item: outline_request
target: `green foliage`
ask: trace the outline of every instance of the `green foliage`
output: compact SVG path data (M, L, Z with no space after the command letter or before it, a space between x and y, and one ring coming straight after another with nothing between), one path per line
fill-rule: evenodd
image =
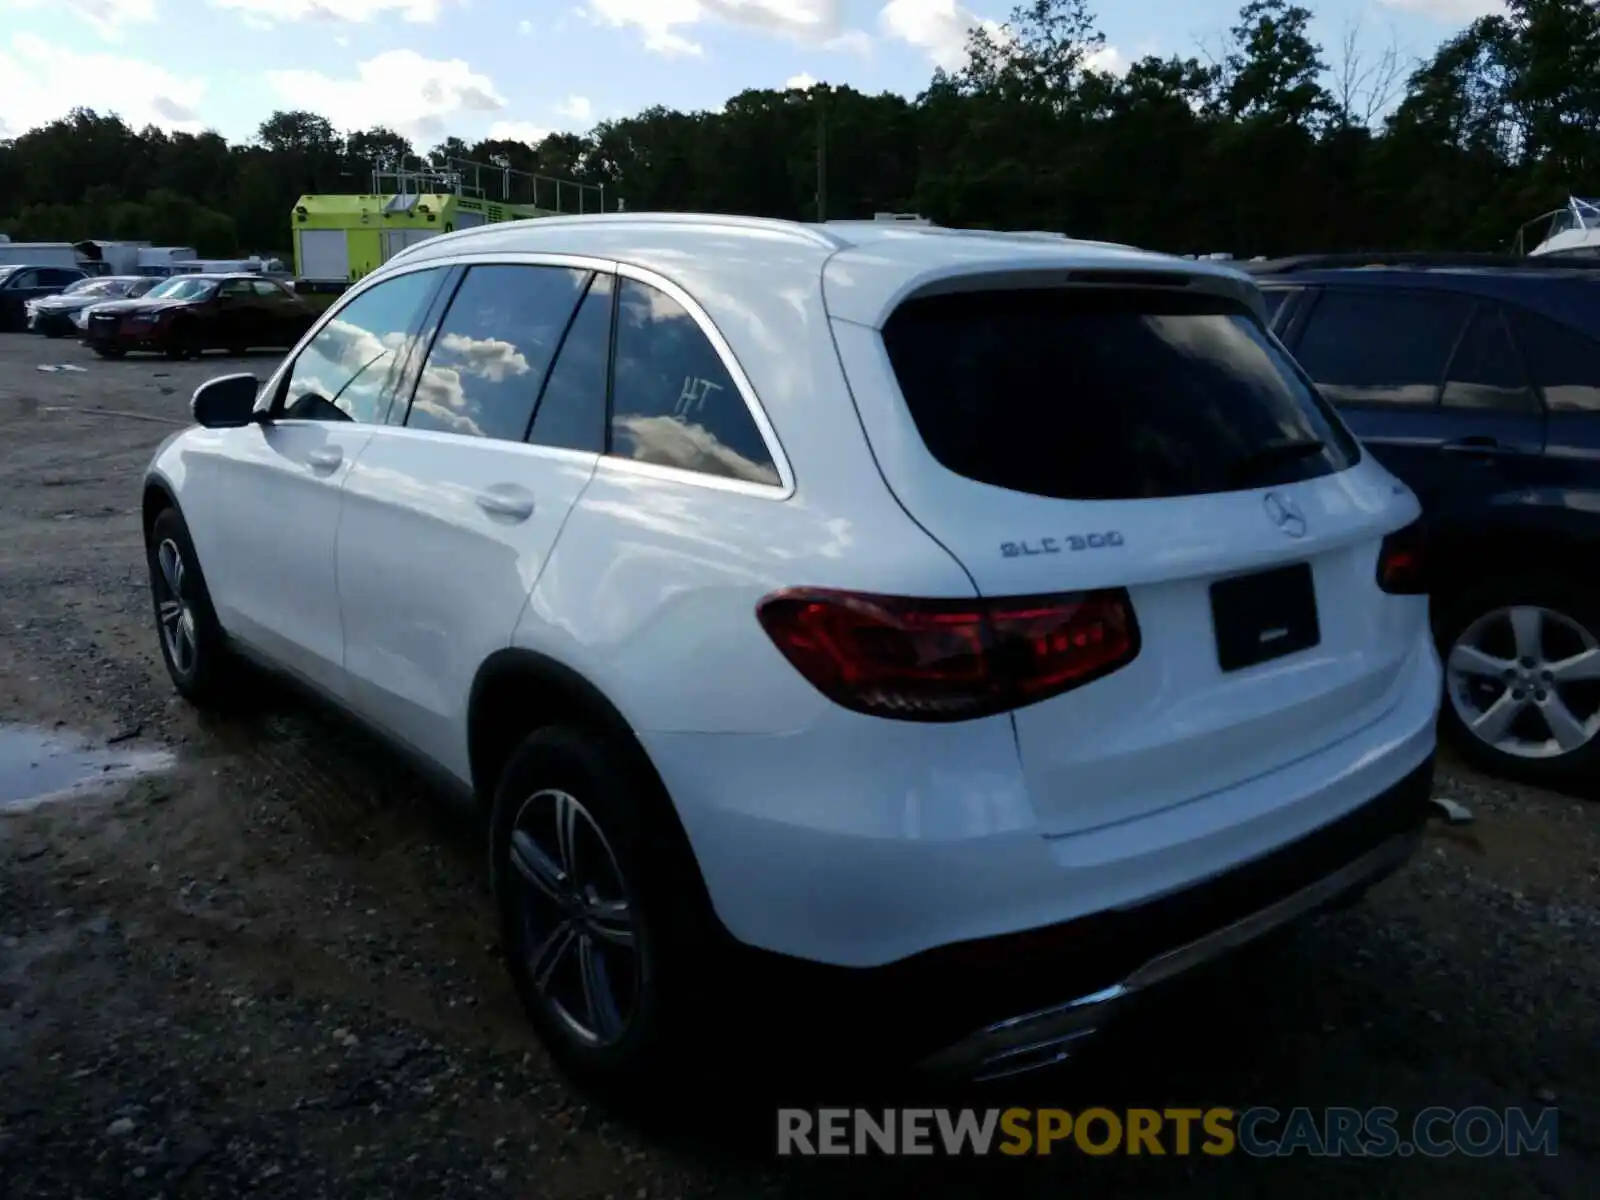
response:
M1241 254L1365 248L1499 248L1523 220L1575 193L1600 193L1600 7L1591 0L1509 0L1504 14L1480 18L1410 70L1390 70L1395 94L1382 93L1372 68L1315 44L1306 7L1284 0L1248 0L1215 60L1145 58L1117 77L1095 68L1103 44L1086 0L1026 0L999 29L974 30L965 67L936 75L916 100L820 84L804 91L747 90L718 111L683 113L658 106L577 135L553 134L538 145L450 138L427 150L384 128L341 134L314 112L274 112L247 145L218 137L133 130L115 116L82 110L0 145L0 228L19 241L125 237L192 245L205 254L286 253L289 209L302 192L366 192L374 170L405 156L503 158L520 171L602 185L631 210L713 210L814 220L817 210L819 134L826 153L824 206L830 218L913 210L950 224L1053 230L1183 252L1225 249Z

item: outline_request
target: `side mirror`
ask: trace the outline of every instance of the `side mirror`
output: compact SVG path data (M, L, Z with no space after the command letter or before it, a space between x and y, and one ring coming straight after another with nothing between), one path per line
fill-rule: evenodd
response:
M255 419L254 408L260 385L256 376L248 373L238 373L215 378L203 384L194 392L191 403L192 416L199 425L208 428L226 428L241 427L252 423Z

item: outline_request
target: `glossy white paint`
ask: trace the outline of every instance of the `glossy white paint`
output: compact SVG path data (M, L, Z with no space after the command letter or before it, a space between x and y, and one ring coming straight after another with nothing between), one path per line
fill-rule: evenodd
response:
M932 461L911 424L876 331L902 297L932 288L990 286L1083 270L1179 270L1259 304L1251 285L1231 269L1099 245L866 225L824 228L750 219L649 215L543 219L441 235L408 248L362 286L422 265L585 260L668 287L702 322L758 419L783 477L779 486L743 484L621 460L400 428L285 422L237 430L190 430L168 443L151 467L180 500L228 633L300 673L322 679L359 714L465 780L467 699L478 664L508 644L539 651L589 679L627 719L667 784L723 923L749 944L825 962L870 966L954 940L1024 929L1167 891L1270 850L1355 807L1402 778L1431 752L1440 674L1421 599L1381 595L1372 580L1378 540L1416 515L1416 501L1374 462L1294 488L1312 532L1291 542L1263 516L1261 491L1177 500L1086 504L1030 498L956 478ZM1135 663L1096 683L1019 712L949 725L918 725L860 716L828 702L781 657L753 616L762 596L784 586L818 586L931 597L1032 593L1102 586L1129 587L1145 639ZM1325 624L1320 648L1224 678L1216 669L1204 599L1208 581L1233 571L1311 557ZM1104 528L1125 535L1114 555L1004 559L1000 542ZM338 444L345 458L326 478L308 467L312 452Z
M506 646L573 503L593 473L597 456L458 435L384 426L376 430L346 479L337 550L337 590L345 620L344 663L351 706L464 782L471 783L465 738L467 701L475 673L489 655Z
M256 426L235 430L197 430L181 436L161 458L162 469L182 480L183 510L220 620L229 632L336 697L346 698L341 611L332 571L344 480L372 433L371 427L285 420L268 427Z

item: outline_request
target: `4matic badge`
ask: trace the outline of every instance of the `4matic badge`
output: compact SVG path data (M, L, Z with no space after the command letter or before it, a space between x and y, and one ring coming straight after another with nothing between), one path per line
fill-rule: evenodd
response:
M1121 547L1125 544L1123 535L1115 530L1106 532L1081 535L1068 535L1062 538L1046 537L1028 541L1001 543L1002 556L1009 558Z

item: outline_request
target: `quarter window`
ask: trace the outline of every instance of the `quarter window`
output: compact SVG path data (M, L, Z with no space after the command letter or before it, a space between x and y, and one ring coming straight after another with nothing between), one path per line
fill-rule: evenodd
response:
M1454 408L1539 413L1542 406L1531 386L1503 315L1498 308L1485 305L1480 307L1467 329L1449 369L1442 401L1445 407Z
M535 444L597 453L605 448L607 377L611 336L614 281L611 275L595 275L563 341L536 412L529 440Z
M433 341L405 423L407 427L521 442L527 433L543 380L587 280L587 272L567 268L497 265L472 267L457 291Z
M1437 401L1445 370L1470 310L1470 303L1455 296L1417 294L1375 289L1368 291L1329 290L1319 298L1294 354L1327 398L1338 404L1433 405Z
M422 315L440 276L437 268L395 276L364 291L329 319L297 358L279 400L283 417L381 424L417 333Z
M690 312L663 291L638 281L623 279L619 289L610 433L611 453L624 458L755 483L777 485L781 478L759 429L720 356Z

